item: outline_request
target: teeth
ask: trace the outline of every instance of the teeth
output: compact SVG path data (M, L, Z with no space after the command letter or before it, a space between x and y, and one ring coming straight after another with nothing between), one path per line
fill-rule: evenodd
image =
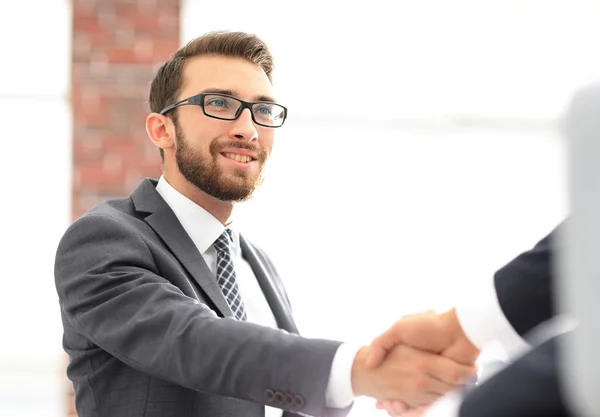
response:
M252 159L250 156L237 154L231 153L225 153L225 156L231 159L235 160L239 162L246 163L251 161Z

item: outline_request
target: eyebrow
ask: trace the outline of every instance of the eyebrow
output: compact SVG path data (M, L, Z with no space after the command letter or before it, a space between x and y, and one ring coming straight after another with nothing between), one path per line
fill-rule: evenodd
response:
M240 94L235 90L215 88L208 88L200 92L203 93L215 93L224 94L232 96L239 98ZM276 103L276 101L273 97L264 95L258 95L254 97L253 101L264 101Z

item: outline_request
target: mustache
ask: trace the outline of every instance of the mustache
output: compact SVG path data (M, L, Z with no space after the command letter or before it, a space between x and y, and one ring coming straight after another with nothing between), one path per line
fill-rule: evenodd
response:
M215 155L215 154L220 152L221 149L228 148L232 148L245 149L256 153L261 161L265 160L267 156L265 151L259 146L254 146L243 142L237 141L219 142L215 141L211 143L210 148L211 154Z

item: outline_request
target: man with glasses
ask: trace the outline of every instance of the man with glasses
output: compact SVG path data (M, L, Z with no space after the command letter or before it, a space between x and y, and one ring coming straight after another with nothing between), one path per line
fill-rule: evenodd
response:
M127 199L109 201L93 208L70 227L59 244L54 272L64 326L64 347L70 358L67 374L74 384L78 416L145 417L161 416L246 417L293 415L346 416L355 396L368 395L382 400L399 399L412 406L430 403L473 374L474 368L402 345L392 349L382 366L372 371L364 363L370 349L330 340L300 338L283 284L268 256L234 229L231 218L235 203L249 199L262 180L263 167L271 154L275 131L284 124L289 111L274 98L271 76L274 62L265 44L254 35L218 31L196 39L175 53L158 71L149 91L151 112L146 121L147 134L162 156L163 171L159 181L145 179Z

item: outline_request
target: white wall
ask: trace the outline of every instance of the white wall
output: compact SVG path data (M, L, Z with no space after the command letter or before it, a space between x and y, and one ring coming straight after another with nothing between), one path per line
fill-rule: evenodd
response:
M260 193L242 209L239 220L245 230L268 250L283 273L304 335L367 341L404 314L431 308L441 309L451 305L472 282L490 278L494 271L549 232L567 214L564 144L558 133L558 117L575 89L600 75L600 61L595 42L600 36L599 3L579 1L451 1L394 2L375 0L365 3L310 0L268 4L235 0L224 2L186 0L183 12L183 42L208 31L222 29L252 31L266 40L274 53L277 67L275 83L280 101L290 108L290 118L279 134L268 177ZM371 401L360 401L353 416L384 415L373 410Z
M14 417L63 416L65 386L63 382L64 366L61 344L62 331L53 275L54 255L58 241L70 220L71 152L71 125L68 98L70 78L70 53L71 37L70 0L30 0L21 2L12 2L0 12L0 113L3 119L2 141L3 147L0 216L2 223L2 289L0 293L0 319L2 331L0 338L0 415Z
M186 1L182 16L184 41L212 29L239 29L257 32L270 44L278 64L277 84L282 102L290 107L291 117L280 134L265 188L241 211L239 221L273 256L286 278L300 324L306 335L348 339L367 339L404 313L431 307L438 308L451 304L459 286L485 277L552 228L565 213L563 145L555 132L556 118L574 88L600 74L600 59L595 48L600 29L594 20L600 9L594 2L566 0L513 1L393 2L372 0L368 6L349 6L347 2L304 1L279 3ZM1 196L3 286L0 296L2 335L0 346L0 416L61 416L63 403L61 329L52 274L55 246L70 220L71 126L68 103L70 48L70 2L66 0L12 2L0 15L0 44L2 69L0 73L0 112L4 117L3 192ZM371 416L370 404L363 403L353 415Z

